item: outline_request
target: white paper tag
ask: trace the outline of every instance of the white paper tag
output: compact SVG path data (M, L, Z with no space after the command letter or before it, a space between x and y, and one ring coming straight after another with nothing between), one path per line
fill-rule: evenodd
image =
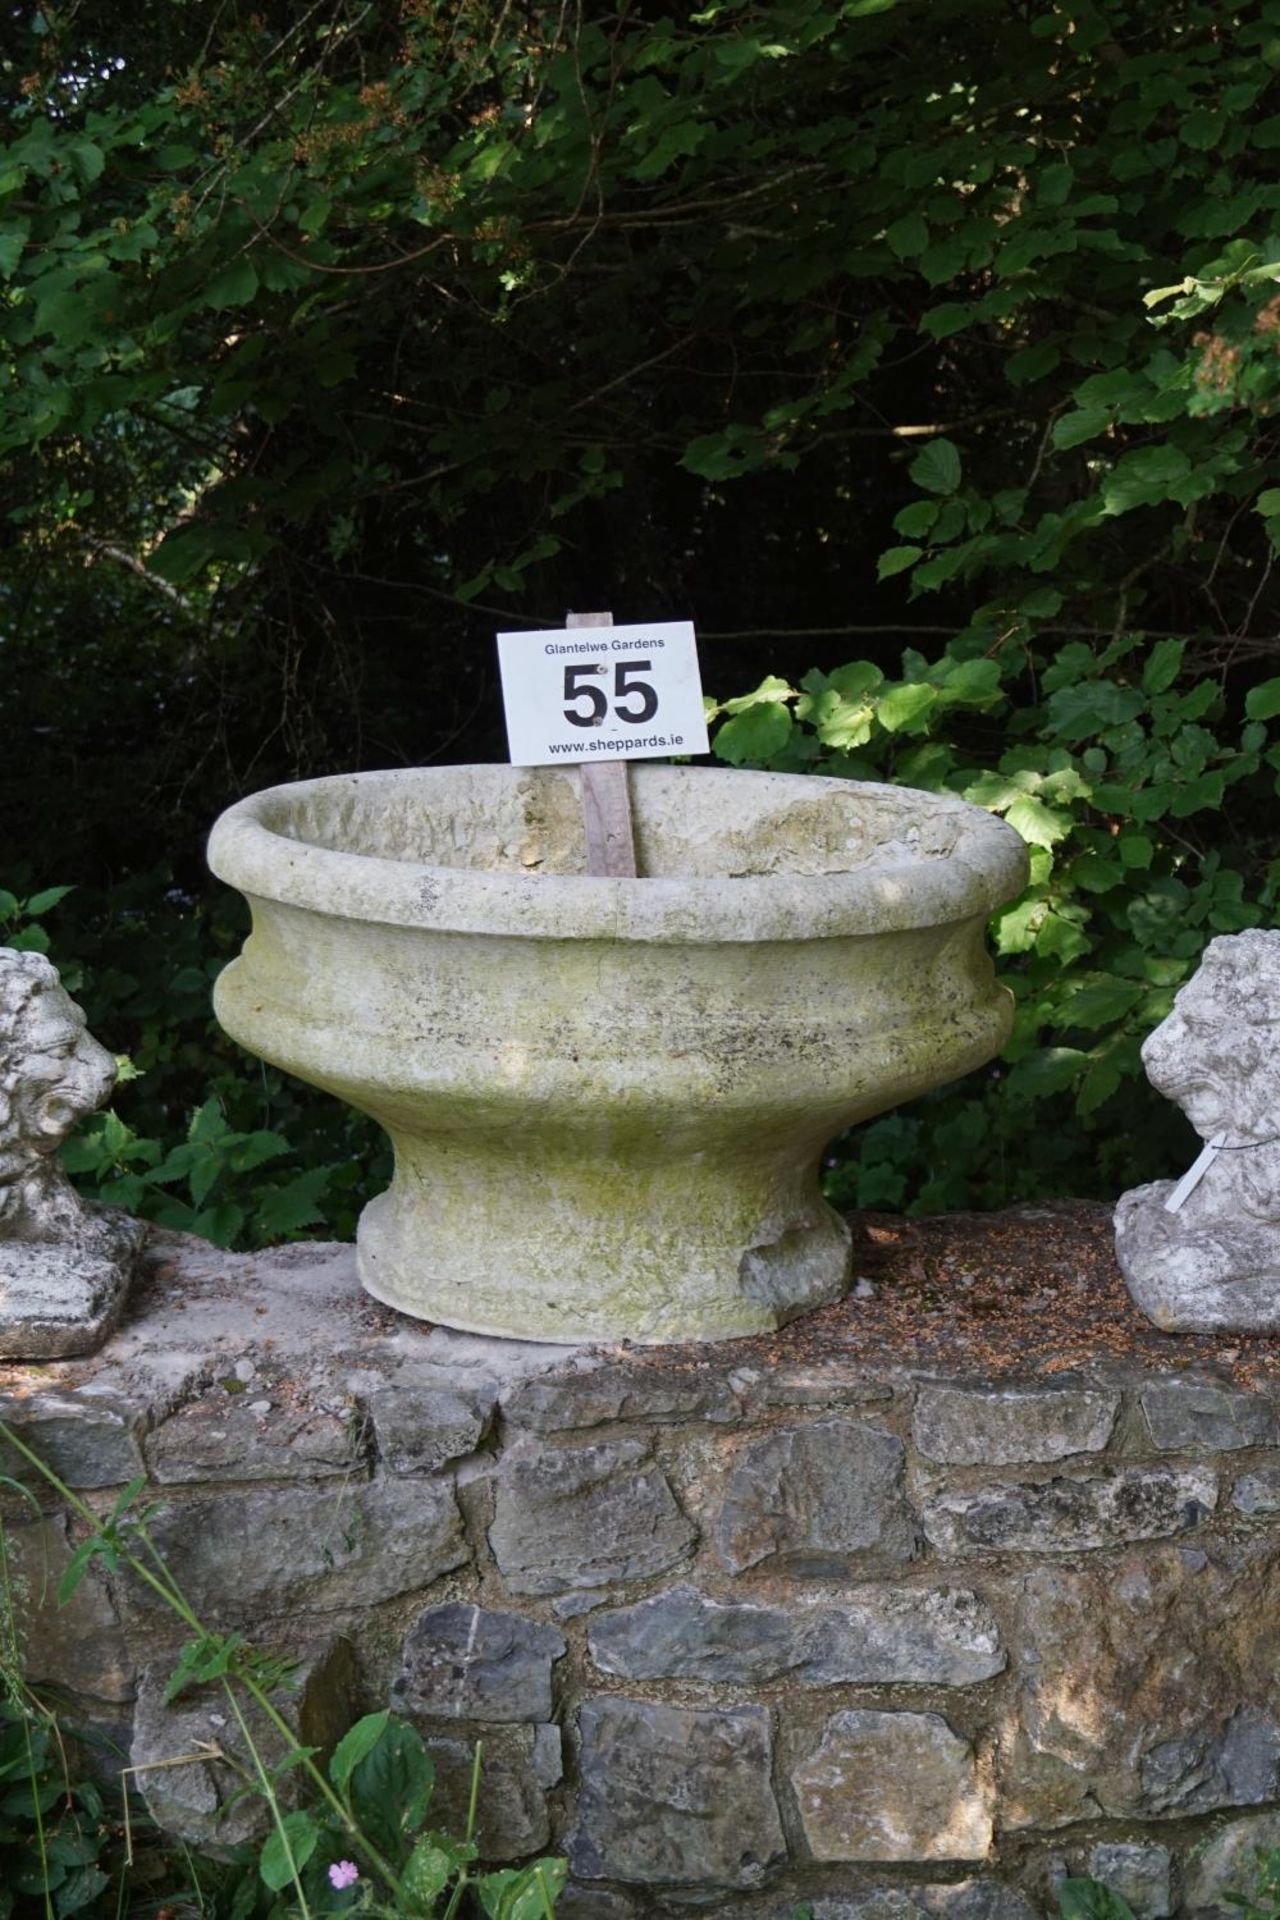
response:
M1179 1211L1187 1199L1199 1184L1225 1145L1227 1134L1223 1132L1215 1135L1207 1143L1194 1163L1181 1179L1164 1204L1164 1210L1172 1213Z
M497 638L510 757L513 765L575 764L598 759L656 758L705 753L709 747L693 623L688 621L498 634Z

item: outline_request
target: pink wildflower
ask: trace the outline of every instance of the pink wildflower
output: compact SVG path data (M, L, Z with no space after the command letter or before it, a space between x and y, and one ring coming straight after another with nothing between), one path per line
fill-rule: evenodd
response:
M354 1862L343 1860L329 1865L328 1874L331 1885L337 1890L342 1890L353 1886L359 1878L359 1871Z

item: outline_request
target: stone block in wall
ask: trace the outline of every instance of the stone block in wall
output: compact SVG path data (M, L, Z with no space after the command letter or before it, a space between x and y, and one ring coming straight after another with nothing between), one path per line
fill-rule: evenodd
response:
M716 1527L716 1546L723 1566L735 1573L758 1567L814 1576L898 1565L911 1559L919 1546L915 1519L903 1492L905 1449L896 1435L861 1421L832 1417L779 1428L746 1443L737 1453Z
M372 1428L376 1453L387 1471L395 1475L428 1474L475 1451L489 1430L497 1392L465 1391L440 1386L396 1383L368 1394L364 1403Z
M27 1524L6 1524L4 1535L5 1570L19 1624L24 1672L31 1684L51 1683L96 1701L120 1703L134 1698L136 1671L100 1561L91 1562L65 1606L58 1606L58 1586L73 1554L66 1517L58 1515Z
M1003 1670L1007 1660L994 1617L973 1593L964 1590L869 1586L847 1590L831 1601L800 1599L784 1607L735 1600L719 1601L692 1587L682 1586L592 1619L588 1632L590 1656L600 1671L632 1680L675 1679L750 1685L781 1678L802 1686L846 1684L926 1684L965 1686L986 1679Z
M1056 1478L1040 1483L1006 1483L968 1491L937 1494L922 1502L922 1520L927 1541L939 1552L960 1555L991 1552L1052 1553L1087 1551L1175 1535L1199 1526L1217 1507L1217 1477L1210 1468L1132 1467L1104 1475Z
M872 1886L847 1894L824 1895L811 1900L814 1920L1042 1920L1041 1911L1014 1885L986 1878L941 1885ZM770 1920L793 1920L794 1908L790 1903Z
M993 1828L993 1796L990 1784L980 1777L973 1747L937 1713L887 1712L857 1709L836 1713L827 1720L817 1744L790 1772L805 1839L816 1861L912 1862L981 1860L990 1852Z
M744 1889L759 1885L770 1865L784 1855L785 1843L771 1784L771 1733L768 1712L756 1705L722 1712L681 1708L621 1697L600 1697L584 1700L579 1716L581 1784L577 1825L568 1847L572 1871L582 1879L608 1879L654 1888L688 1885Z
M637 1910L634 1901L615 1892L570 1881L566 1885L555 1905L556 1920L634 1920Z
M1101 1815L1131 1820L1182 1817L1280 1799L1280 1683L1275 1660L1275 1601L1280 1555L1256 1550L1214 1560L1163 1546L1087 1568L1038 1567L1024 1579L1013 1634L1016 1698L1009 1738L1002 1740L1002 1818L1012 1828L1060 1826Z
M163 1701L170 1668L147 1669L139 1687L130 1760L133 1781L157 1824L167 1836L195 1845L223 1849L266 1834L272 1819L266 1802L256 1794L235 1797L245 1771L253 1772L252 1756L225 1690L220 1684L185 1693L172 1703ZM296 1686L276 1692L272 1702L301 1744L319 1749L320 1762L355 1719L356 1666L349 1642L335 1638L299 1665ZM237 1697L241 1714L265 1766L274 1767L286 1754L283 1739L261 1710L242 1690ZM284 1805L292 1806L304 1790L296 1767L280 1777L279 1789Z
M359 1467L359 1442L354 1412L345 1418L311 1406L295 1409L249 1391L233 1398L219 1385L185 1403L157 1425L145 1440L145 1454L152 1478L161 1485L211 1481L222 1485L267 1480L313 1480L354 1473Z
M458 1835L465 1833L477 1743L481 1748L481 1780L476 1837L484 1860L499 1864L545 1850L552 1838L548 1794L559 1783L563 1772L560 1731L556 1726L473 1725L464 1736L453 1730L434 1729L418 1721L437 1774L429 1813L431 1825Z
M1280 1465L1261 1467L1237 1480L1232 1493L1232 1504L1238 1511L1251 1516L1268 1516L1280 1511Z
M641 1357L625 1367L606 1366L530 1379L515 1387L503 1402L503 1415L509 1427L545 1433L588 1429L619 1422L651 1424L692 1421L726 1424L741 1418L741 1408L724 1369L709 1361L694 1371L662 1368Z
M453 1488L446 1482L386 1481L368 1484L296 1487L203 1497L162 1508L149 1523L151 1537L183 1593L202 1617L219 1624L252 1624L264 1616L301 1608L320 1612L363 1607L424 1586L466 1562L468 1554ZM152 1615L162 1604L142 1583L130 1578L124 1589L130 1612Z
M1167 1920L1172 1911L1172 1854L1162 1845L1137 1842L1113 1842L1097 1844L1088 1857L1088 1874L1125 1900L1138 1920Z
M1186 1864L1181 1912L1194 1920L1239 1920L1241 1907L1226 1897L1232 1893L1248 1897L1255 1893L1258 1873L1257 1852L1280 1848L1280 1812L1269 1812L1231 1821L1190 1852Z
M395 1710L417 1715L498 1722L549 1721L552 1715L552 1667L566 1653L566 1641L554 1628L512 1612L490 1610L468 1603L454 1603L426 1609L411 1628L404 1644L401 1666L392 1687Z
M933 1385L918 1390L911 1429L917 1450L933 1463L958 1465L996 1465L1047 1463L1075 1455L1101 1452L1110 1441L1121 1405L1120 1391L1079 1387L1019 1388L986 1387L964 1388Z
M1144 1386L1138 1399L1153 1446L1162 1451L1193 1452L1230 1451L1276 1443L1279 1434L1275 1404L1264 1396L1215 1383L1175 1377Z
M69 1486L78 1490L126 1485L145 1471L140 1443L145 1417L143 1410L117 1395L64 1388L45 1388L19 1398L0 1394L0 1419ZM0 1472L28 1485L45 1501L57 1498L45 1480L12 1446L0 1441Z
M676 1566L696 1539L696 1529L681 1511L648 1442L627 1438L596 1444L553 1446L526 1439L507 1448L495 1477L495 1515L489 1534L490 1547L508 1587L517 1594L555 1594L651 1577Z

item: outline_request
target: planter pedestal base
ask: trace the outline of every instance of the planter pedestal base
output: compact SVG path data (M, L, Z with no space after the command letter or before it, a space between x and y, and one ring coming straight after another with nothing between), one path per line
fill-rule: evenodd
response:
M779 1169L754 1158L717 1167L704 1152L690 1151L679 1163L568 1159L492 1140L443 1136L428 1140L396 1138L397 1173L392 1188L367 1206L358 1227L359 1268L364 1287L380 1301L413 1316L462 1330L547 1342L627 1340L639 1344L738 1337L775 1330L799 1313L842 1296L850 1273L850 1229L822 1199L808 1167Z

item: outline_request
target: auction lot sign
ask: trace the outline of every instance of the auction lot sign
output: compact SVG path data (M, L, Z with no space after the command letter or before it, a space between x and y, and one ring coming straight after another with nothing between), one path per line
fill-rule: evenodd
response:
M686 621L507 633L497 635L510 759L519 766L700 754L709 751L694 627Z

